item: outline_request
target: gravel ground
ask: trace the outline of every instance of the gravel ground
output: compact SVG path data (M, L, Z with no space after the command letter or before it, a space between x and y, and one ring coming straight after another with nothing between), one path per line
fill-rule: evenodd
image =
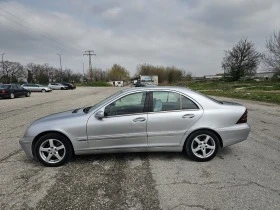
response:
M75 157L71 162L64 166L56 168L49 168L41 166L38 162L28 158L20 148L18 141L23 134L28 124L36 119L49 114L83 106L91 105L121 89L119 88L99 88L79 87L75 90L61 91L54 91L50 93L32 93L31 98L19 98L11 100L0 99L0 209L280 209L280 135L280 106L260 102L231 99L245 105L249 112L249 124L253 127L248 140L236 145L222 149L212 161L204 163L193 162L180 153L141 153L96 155Z

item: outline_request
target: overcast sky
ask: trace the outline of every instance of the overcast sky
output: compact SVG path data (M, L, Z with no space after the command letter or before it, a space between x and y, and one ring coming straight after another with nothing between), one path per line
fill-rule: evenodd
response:
M176 66L196 76L200 76L222 72L221 67L221 61L225 50L229 49L244 36L255 43L257 49L262 52L265 50L265 42L271 33L280 30L280 0L274 0L131 0L24 0L18 1L0 0L0 55L5 51L4 60L18 61L24 64L31 62L43 64L44 62L59 68L59 58L57 53L61 53L63 68L67 67L76 72L82 73L83 61L88 69L88 58L83 56L84 50L94 50L97 56L93 58L93 67L108 69L115 63L122 65L133 75L136 71L136 65L145 63L162 66Z

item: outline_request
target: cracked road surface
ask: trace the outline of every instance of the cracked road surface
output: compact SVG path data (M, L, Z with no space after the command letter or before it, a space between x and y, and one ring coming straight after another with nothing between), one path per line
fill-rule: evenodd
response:
M0 99L0 209L178 209L280 209L280 106L258 102L229 99L244 104L249 110L249 123L252 129L248 140L236 145L222 149L212 161L204 163L193 162L180 153L148 153L110 154L74 157L67 165L56 168L43 167L38 162L28 158L20 148L18 141L23 134L28 124L40 117L53 113L94 104L111 94L121 89L118 88L97 88L81 87L71 91L54 91L50 93L32 93L31 98L19 98L12 100Z

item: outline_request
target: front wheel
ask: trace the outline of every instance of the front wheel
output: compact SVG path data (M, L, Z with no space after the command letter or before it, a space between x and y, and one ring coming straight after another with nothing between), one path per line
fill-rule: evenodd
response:
M10 99L14 99L15 97L14 93L10 93L10 97L9 95Z
M193 133L187 138L185 146L185 150L188 156L192 159L196 161L203 162L208 161L214 158L218 151L220 147L219 142L219 140L216 134L210 131L206 130L198 130Z
M31 93L30 95L30 92L27 92L26 95L26 97L30 97Z
M44 89L42 89L41 92L44 93L47 91Z
M69 160L72 156L73 153L71 145L68 139L60 134L51 133L43 136L39 139L35 146L35 156L43 165L53 167L60 166L64 164L69 161Z

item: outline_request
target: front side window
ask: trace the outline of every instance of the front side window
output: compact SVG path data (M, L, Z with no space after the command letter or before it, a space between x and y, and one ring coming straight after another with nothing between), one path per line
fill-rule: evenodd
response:
M186 97L180 94L172 92L164 91L156 91L154 92L153 93L153 112L167 111L178 110L194 109L198 109L198 106L192 101Z
M146 92L140 92L138 93L134 93L123 97L113 102L107 106L106 107L104 111L104 116L106 117L118 115L122 115L140 113L144 112L144 111Z

